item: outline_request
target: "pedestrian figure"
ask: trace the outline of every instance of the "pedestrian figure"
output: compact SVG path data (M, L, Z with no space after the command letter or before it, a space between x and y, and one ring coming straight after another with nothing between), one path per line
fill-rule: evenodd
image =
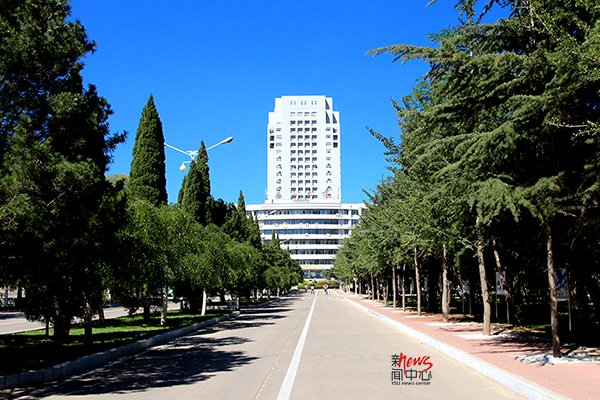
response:
M314 283L311 283L311 294L312 294L316 293L314 291Z
M324 284L323 289L324 287L324 291L326 295L328 294L327 289L328 291L328 285L326 284Z

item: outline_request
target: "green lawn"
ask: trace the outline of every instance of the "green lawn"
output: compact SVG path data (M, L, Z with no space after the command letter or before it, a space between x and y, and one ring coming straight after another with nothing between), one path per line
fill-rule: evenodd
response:
M4 335L0 335L0 376L29 370L33 370L51 366L99 352L172 330L197 323L229 313L229 311L214 311L204 316L197 314L183 314L178 311L169 311L167 325L160 326L160 313L153 314L149 324L145 324L141 315L104 320L103 326L99 321L94 321L93 330L93 344L84 346L84 331L83 326L76 325L71 329L68 343L60 345L52 340L53 329L50 330L50 339L45 339L45 329Z

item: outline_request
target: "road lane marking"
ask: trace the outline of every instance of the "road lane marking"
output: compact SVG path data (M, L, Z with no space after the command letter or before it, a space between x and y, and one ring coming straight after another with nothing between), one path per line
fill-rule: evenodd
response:
M292 388L298 368L310 323L313 313L316 301L316 297L313 301L311 308L304 327L287 372L278 395L277 400L288 400L290 397Z

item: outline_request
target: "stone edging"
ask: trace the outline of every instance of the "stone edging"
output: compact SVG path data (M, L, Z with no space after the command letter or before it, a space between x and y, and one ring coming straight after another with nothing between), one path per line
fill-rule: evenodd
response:
M438 340L432 337L399 322L384 316L345 297L345 300L353 304L399 330L457 361L471 369L492 380L498 383L512 391L530 400L568 400L568 398L541 386L536 383L509 372L459 349Z
M27 371L10 375L0 376L0 390L19 387L23 387L60 380L69 376L88 371L117 360L140 352L148 348L168 342L176 338L188 335L198 330L225 320L236 317L240 314L240 310L232 313L178 329L111 349L75 360L37 370Z

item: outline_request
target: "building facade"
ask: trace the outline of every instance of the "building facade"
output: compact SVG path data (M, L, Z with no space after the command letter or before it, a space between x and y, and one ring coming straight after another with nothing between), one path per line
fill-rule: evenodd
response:
M336 253L345 238L349 237L351 229L358 222L364 204L342 204L341 199L341 141L339 112L333 110L333 99L325 96L284 96L275 100L275 108L268 116L267 134L268 182L264 204L246 206L247 212L258 219L263 242L270 242L273 232L279 236L282 248L289 249L293 258L299 262L305 274L305 279L320 279L327 276L326 271L332 267Z
M327 202L341 202L341 168L340 145L339 112L333 111L332 99L324 96L284 96L275 100L275 110L269 113L267 130L268 186L266 196L266 203L285 203L298 200L317 200Z

